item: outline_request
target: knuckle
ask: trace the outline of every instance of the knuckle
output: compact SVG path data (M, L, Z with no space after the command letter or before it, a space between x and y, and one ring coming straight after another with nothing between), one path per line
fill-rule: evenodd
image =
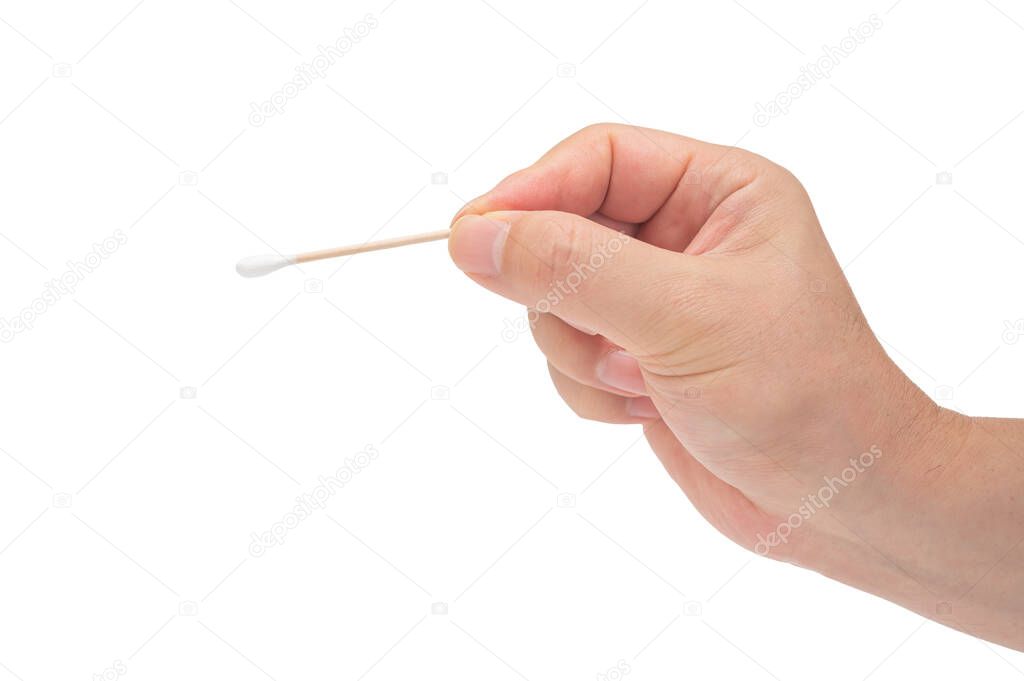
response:
M536 344L543 354L547 354L550 345L549 341L551 328L552 315L549 313L541 313L531 308L528 312L528 317L531 334Z
M701 341L737 324L735 310L742 309L732 303L736 298L736 285L729 277L709 269L699 270L693 269L651 283L649 293L662 303L646 322L653 336L669 339L666 353L674 355L680 352L689 356L697 347L707 346Z
M781 166L776 166L779 171L779 180L780 184L784 189L801 198L809 201L809 195L805 187L796 175L787 169Z
M564 280L578 265L581 259L590 252L592 240L589 232L578 217L569 217L563 220L551 220L544 226L547 233L546 244L543 258L550 277L556 281Z
M785 195L807 195L804 186L794 173L787 168L777 163L752 154L757 160L760 173L772 186L777 193Z
M563 396L563 399L576 416L585 420L595 420L591 412L582 404L578 401L574 400L566 400Z
M590 399L580 398L571 401L566 400L567 404L576 416L585 420L603 422L607 420L607 415L602 412Z
M592 404L584 395L580 385L572 381L557 371L549 361L548 368L551 379L557 392L564 402L577 417L587 420L598 420Z
M749 184L760 178L769 177L777 174L778 166L766 158L744 149L734 148L729 151L731 158L721 164L721 169L725 177L732 179L737 186Z
M578 131L574 136L587 137L594 137L596 138L605 137L619 129L625 126L619 124L608 122L598 122L589 124Z

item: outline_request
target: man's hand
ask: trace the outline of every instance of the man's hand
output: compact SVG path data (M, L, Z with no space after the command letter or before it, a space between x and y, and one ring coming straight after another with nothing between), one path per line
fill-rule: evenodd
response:
M457 214L449 244L452 260L480 285L530 307L534 334L559 393L579 416L614 423L643 423L649 443L698 510L727 537L756 552L809 567L977 635L1024 648L1024 579L1021 575L1024 506L1006 474L1019 485L1024 479L1012 432L938 408L892 363L868 327L800 183L786 170L749 152L631 126L600 125L586 128L469 204ZM997 479L1007 505L1000 513L1017 521L981 533L964 514L977 506L963 495L982 492ZM987 477L962 465L984 465Z

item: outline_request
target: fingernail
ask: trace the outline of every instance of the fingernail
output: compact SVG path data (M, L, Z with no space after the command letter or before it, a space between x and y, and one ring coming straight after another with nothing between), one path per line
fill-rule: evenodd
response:
M486 194L475 198L472 200L464 204L455 215L452 221L452 225L456 224L463 216L471 211L475 213L486 212L479 210L473 210L476 203L486 195Z
M648 419L661 417L651 399L647 397L627 398L627 413L631 416L638 418Z
M500 275L502 254L510 227L509 223L477 215L463 216L455 225L450 240L450 253L456 265L466 273L490 276Z
M579 331L585 334L592 336L597 335L597 332L586 327L577 324L567 320L562 319L566 324Z
M607 385L616 389L640 395L646 392L644 380L637 359L625 352L620 350L608 354L599 362L596 371L598 378Z

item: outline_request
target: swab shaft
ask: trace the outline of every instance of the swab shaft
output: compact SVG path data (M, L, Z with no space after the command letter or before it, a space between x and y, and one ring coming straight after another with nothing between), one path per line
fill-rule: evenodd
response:
M247 278L260 277L287 266L372 251L393 248L431 241L446 239L450 236L450 230L446 229L438 231L387 239L355 245L309 252L291 256L278 254L274 255L253 256L240 260L236 265L237 274Z
M293 261L297 263L305 263L325 259L346 256L366 252L393 248L420 243L445 239L449 236L450 230L446 229L437 231L382 240L361 244L304 253L293 256Z

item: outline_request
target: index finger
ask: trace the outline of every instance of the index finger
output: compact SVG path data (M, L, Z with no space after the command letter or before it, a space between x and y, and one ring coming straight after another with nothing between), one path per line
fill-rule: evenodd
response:
M755 165L754 156L746 152L729 154L734 148L711 144L661 131L619 124L600 124L587 127L559 143L534 164L507 177L489 192L467 204L454 218L453 223L466 214L478 214L502 210L555 210L586 216L598 213L610 219L627 223L645 223L656 217L663 206L671 204L687 222L702 224L720 202L748 182Z

